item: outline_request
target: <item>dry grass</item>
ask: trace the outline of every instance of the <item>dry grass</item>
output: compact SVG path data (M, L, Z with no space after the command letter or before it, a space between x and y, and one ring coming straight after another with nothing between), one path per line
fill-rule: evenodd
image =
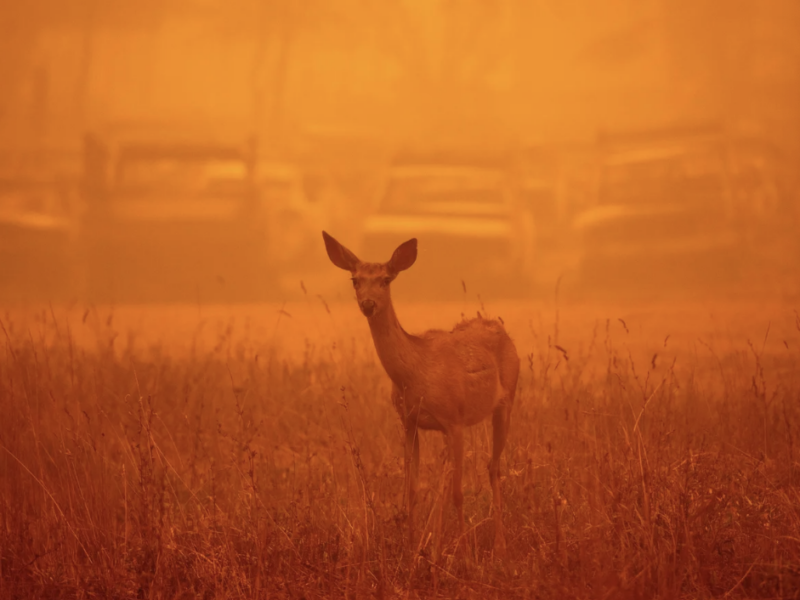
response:
M488 473L489 428L475 427L467 438L464 511L470 525L465 552L454 553L454 513L448 509L443 540L424 537L419 552L405 554L401 431L388 399L388 383L353 306L326 309L320 304L288 308L278 324L273 307L263 323L189 311L187 322L204 322L204 336L187 336L175 347L154 340L169 328L139 324L139 341L107 311L20 312L2 317L0 364L0 596L7 598L382 597L624 598L793 597L800 595L800 411L800 318L788 307L710 315L706 308L687 312L575 309L572 315L517 305L498 310L517 341L524 364L503 468L508 557L493 559ZM442 490L439 435L423 433L420 511L430 515ZM409 329L456 321L458 308L398 309Z

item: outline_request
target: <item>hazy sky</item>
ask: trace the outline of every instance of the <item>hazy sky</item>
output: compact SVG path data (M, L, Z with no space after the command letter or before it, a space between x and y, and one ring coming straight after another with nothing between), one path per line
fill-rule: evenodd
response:
M649 125L682 119L774 119L798 97L798 10L788 1L763 6L751 1L728 2L723 12L715 1L524 2L515 0L493 3L398 0L372 5L351 0L340 2L170 0L144 2L82 0L66 11L57 0L7 5L0 72L9 90L0 109L7 136L73 136L78 129L129 120L214 122L284 134L311 129L336 129L385 135L461 134L465 131L547 140L593 137L598 128Z

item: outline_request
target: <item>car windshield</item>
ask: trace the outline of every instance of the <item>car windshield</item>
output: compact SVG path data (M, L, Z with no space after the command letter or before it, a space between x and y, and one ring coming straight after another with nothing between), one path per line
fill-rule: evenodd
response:
M476 214L497 213L505 208L505 198L501 187L497 182L488 181L484 178L474 178L455 176L420 176L396 178L390 182L381 206L381 211L388 213L467 214Z
M722 197L725 168L721 155L717 152L697 150L685 150L656 156L628 154L610 158L606 163L602 174L599 200L601 204L628 204L666 201L691 203Z
M246 166L243 161L233 160L209 159L203 160L199 159L191 160L164 157L162 158L140 158L125 160L119 164L117 175L117 184L122 190L147 192L154 191L164 191L203 195L223 195L240 193L244 190L247 174Z
M60 192L53 184L46 182L32 182L28 181L0 180L0 212L7 213L18 213L29 212L57 215L63 215L69 213L69 199L67 194Z

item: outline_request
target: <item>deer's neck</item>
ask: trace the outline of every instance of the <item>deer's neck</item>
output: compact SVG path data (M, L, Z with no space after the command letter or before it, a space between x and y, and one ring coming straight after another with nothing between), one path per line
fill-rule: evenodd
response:
M392 304L390 302L386 309L368 319L375 347L381 362L385 370L394 383L400 388L407 387L415 373L419 371L420 364L424 359L420 354L419 345L415 338L404 331L398 320Z

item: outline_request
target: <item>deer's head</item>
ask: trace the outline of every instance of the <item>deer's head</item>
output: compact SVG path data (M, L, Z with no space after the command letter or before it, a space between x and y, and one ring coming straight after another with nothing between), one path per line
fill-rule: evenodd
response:
M390 303L390 284L400 272L409 268L414 264L417 254L417 242L416 238L406 241L397 248L388 262L384 263L368 263L360 261L355 254L341 244L330 235L323 231L323 237L328 255L334 265L350 272L360 310L367 317L371 317L383 311Z

